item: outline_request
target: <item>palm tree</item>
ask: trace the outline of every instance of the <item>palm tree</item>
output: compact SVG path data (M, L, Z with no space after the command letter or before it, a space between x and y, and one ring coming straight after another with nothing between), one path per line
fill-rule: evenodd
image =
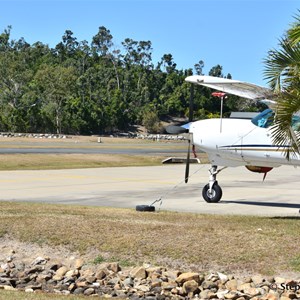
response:
M284 38L280 40L278 50L273 49L268 52L268 56L265 60L265 69L264 74L275 94L277 99L276 116L272 133L273 139L273 143L281 147L289 147L285 157L290 158L290 154L295 155L300 152L300 131L295 131L292 127L293 115L300 111L300 14L295 17L295 22L287 32Z
M296 44L300 42L300 15L296 15L295 18L296 21L295 22L291 29L288 31L290 39L291 39L292 44Z

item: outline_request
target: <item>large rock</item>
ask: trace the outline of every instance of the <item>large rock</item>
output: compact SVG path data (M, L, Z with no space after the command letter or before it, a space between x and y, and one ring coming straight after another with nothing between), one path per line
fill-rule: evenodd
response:
M183 288L183 292L186 294L190 294L188 295L195 293L197 291L199 291L199 287L198 283L194 280L190 280L185 282L184 281Z
M74 264L74 268L78 270L80 270L84 264L84 263L83 259L79 258L75 260Z
M147 276L146 269L143 267L137 267L133 269L132 269L130 273L130 275L134 278L139 279L143 279L147 278Z
M108 268L110 270L115 273L119 272L120 270L121 272L121 268L119 264L120 263L114 262L113 263L109 263Z
M178 284L177 286L177 282L173 281L169 281L167 282L161 282L160 285L162 289L171 291L172 289L177 288Z
M199 273L186 272L188 273L183 273L177 277L175 281L179 284L182 284L187 281L194 280L198 283L200 283L200 280Z
M65 266L60 267L58 270L57 270L55 275L61 276L61 277L65 275L69 269Z
M256 285L254 286L261 285L264 281L265 283L265 279L260 275L254 275L256 276L252 276L251 278L252 282Z
M232 279L232 280L227 281L225 285L228 290L231 290L236 291L238 286L238 281L236 279Z

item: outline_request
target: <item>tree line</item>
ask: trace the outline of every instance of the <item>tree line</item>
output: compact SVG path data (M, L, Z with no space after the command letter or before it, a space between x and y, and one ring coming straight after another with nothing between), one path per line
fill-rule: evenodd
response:
M152 59L152 46L151 41L137 41L127 38L122 42L122 48L117 48L113 42L113 37L109 29L101 26L90 42L86 41L78 41L71 30L66 30L61 41L53 48L41 42L27 43L23 37L18 40L11 39L12 26L8 26L0 35L0 131L49 133L82 134L101 134L110 132L127 130L132 124L144 124L149 131L157 132L161 130L159 121L170 116L182 117L187 116L190 98L190 84L184 82L185 77L195 74L201 75L205 64L201 59L192 68L178 70L172 54L164 54L160 61L155 64ZM220 109L220 102L211 95L211 91L204 87L197 87L194 94L194 118L201 119L209 117L218 116ZM257 108L252 102L244 102L236 101L238 97L230 96L225 103L224 108L225 114L233 110L252 110ZM208 75L222 77L231 78L231 74L223 75L222 65L217 65L210 70Z

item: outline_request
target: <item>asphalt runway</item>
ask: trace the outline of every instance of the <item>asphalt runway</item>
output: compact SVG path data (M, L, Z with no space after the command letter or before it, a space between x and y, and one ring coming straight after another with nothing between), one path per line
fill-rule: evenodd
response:
M125 149L123 148L115 149L111 147L109 148L94 147L88 148L72 148L69 147L65 148L0 148L0 154L112 154L117 155L115 154L130 155L172 155L180 153L186 153L186 149L170 149L154 148L156 147L150 148L151 147L145 148L131 148Z
M148 205L152 204L155 200L162 199L162 203L155 203L156 211L165 210L210 214L228 214L300 217L299 211L300 207L300 174L299 169L284 166L273 170L267 174L266 180L262 182L263 174L251 173L243 167L225 169L219 174L217 179L223 190L223 197L220 203L214 204L206 203L202 198L202 188L208 181L208 173L209 165L201 165L195 164L191 165L190 179L188 184L183 183L184 171L184 165L166 165L151 167L108 168L34 171L0 171L0 178L1 193L0 201L22 201L95 206L104 206L126 208L133 208L137 205L143 204Z

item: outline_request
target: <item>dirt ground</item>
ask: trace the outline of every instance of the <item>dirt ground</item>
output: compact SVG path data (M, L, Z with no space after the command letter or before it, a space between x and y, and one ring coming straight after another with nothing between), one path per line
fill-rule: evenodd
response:
M32 264L37 257L41 257L46 259L52 263L59 263L66 266L70 267L74 264L75 260L80 258L83 259L85 265L94 266L93 262L96 257L100 255L97 250L92 250L87 253L88 254L82 255L76 252L71 252L67 247L61 246L49 247L51 246L45 245L41 246L37 244L21 242L17 240L6 237L0 237L0 265L6 262L12 258L15 265L21 263L21 262L28 266Z

